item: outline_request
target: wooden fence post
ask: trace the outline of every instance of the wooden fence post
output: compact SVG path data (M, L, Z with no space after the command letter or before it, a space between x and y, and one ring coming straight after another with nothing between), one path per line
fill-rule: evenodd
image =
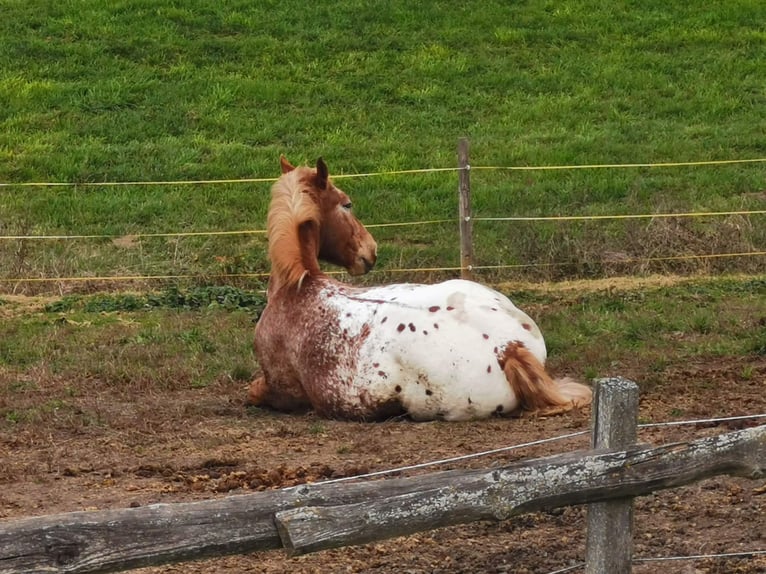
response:
M631 573L633 522L633 497L589 504L588 509L585 574L627 574ZM638 397L638 386L632 381L619 377L598 380L596 384L592 419L593 423L592 444L594 449L625 449L635 445L637 433Z
M461 266L461 278L471 280L473 264L472 232L470 185L469 143L467 138L461 138L458 142L459 191L460 242Z

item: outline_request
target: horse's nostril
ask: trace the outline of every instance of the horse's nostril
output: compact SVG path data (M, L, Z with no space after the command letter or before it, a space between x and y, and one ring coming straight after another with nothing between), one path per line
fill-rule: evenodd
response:
M364 265L365 271L365 273L369 272L373 267L374 265L374 261L371 261L366 258L363 257L362 260Z

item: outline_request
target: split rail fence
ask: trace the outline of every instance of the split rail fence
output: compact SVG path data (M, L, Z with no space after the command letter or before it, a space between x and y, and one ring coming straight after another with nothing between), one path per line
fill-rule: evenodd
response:
M411 477L352 483L320 483L192 503L157 504L139 508L68 513L0 522L0 573L31 572L89 573L118 571L203 558L284 548L291 555L381 540L446 526L482 520L505 520L522 513L588 503L588 516L585 572L619 574L631 572L632 546L633 498L663 489L678 487L721 474L757 479L766 476L766 425L694 440L658 446L636 445L638 386L627 379L614 378L597 381L592 424L593 449L528 460L497 468L443 471Z

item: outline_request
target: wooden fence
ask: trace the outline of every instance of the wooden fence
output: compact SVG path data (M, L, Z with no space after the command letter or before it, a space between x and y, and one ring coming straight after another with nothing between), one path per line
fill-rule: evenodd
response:
M292 555L385 539L445 526L481 520L504 520L523 513L577 504L589 504L586 573L630 573L632 537L632 498L718 475L733 475L759 479L766 475L766 425L695 440L654 447L635 444L638 396L636 383L618 378L597 381L593 412L593 450L561 454L489 469L443 471L412 477L353 483L321 483L192 503L157 504L139 508L69 513L0 522L0 573L25 572L111 572L201 558L282 548Z

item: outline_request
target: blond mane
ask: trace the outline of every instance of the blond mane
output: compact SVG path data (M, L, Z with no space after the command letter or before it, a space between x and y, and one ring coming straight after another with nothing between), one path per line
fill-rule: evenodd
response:
M310 193L311 188L308 183L315 170L305 167L300 167L282 175L272 187L272 197L267 218L267 225L269 246L268 251L272 266L271 275L276 287L285 286L300 285L304 277L313 270L307 268L299 235L300 226L309 221L319 225L320 219L320 212ZM317 253L310 254L315 258Z

